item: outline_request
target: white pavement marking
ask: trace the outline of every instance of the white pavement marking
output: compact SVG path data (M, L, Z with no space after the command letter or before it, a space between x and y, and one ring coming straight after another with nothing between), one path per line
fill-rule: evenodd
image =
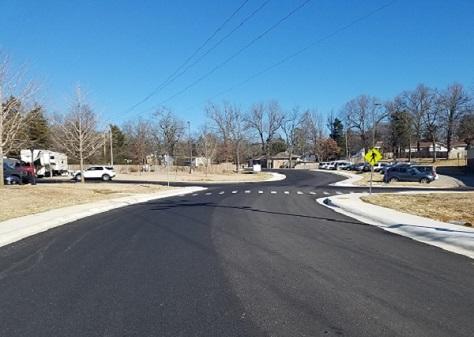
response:
M277 191L271 191L271 194L277 194Z
M290 192L288 191L284 191L284 194L290 194Z
M342 195L343 193L339 191L336 191L337 196L338 195Z
M299 191L297 191L297 194L300 195L305 194L303 192Z
M261 190L258 191L259 194L263 194L263 191Z
M218 195L222 195L226 192L222 191L218 193L220 194Z
M199 196L197 195L199 194L196 193L192 194L192 196Z
M212 195L212 192L208 192L204 194L207 195L205 196Z
M245 190L245 194L248 194L252 192L249 190Z
M316 195L316 192L310 191L312 192L308 192L312 195Z
M233 193L231 194L235 194L239 191L235 190L231 192Z
M331 194L326 191L324 191L323 193L324 195L328 195Z

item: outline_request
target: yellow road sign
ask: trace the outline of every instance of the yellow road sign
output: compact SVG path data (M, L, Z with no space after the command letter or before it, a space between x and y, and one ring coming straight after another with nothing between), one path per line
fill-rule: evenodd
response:
M383 157L382 155L377 149L373 148L371 149L370 149L364 157L365 159L369 164L373 166L379 162Z

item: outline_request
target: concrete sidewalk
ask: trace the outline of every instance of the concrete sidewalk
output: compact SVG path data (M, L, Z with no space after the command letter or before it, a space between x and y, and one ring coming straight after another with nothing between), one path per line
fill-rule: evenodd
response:
M341 195L317 199L317 202L330 208L335 211L353 218L365 223L379 227L387 231L411 238L418 241L442 248L446 250L474 258L474 228L461 226L442 222L418 216L405 213L363 202L360 197L369 195L366 193L356 193L358 194Z
M7 220L0 223L0 247L4 246L22 239L61 225L86 217L114 209L148 201L192 193L207 189L202 187L184 187L180 188L174 188L173 190L147 194L140 194L114 199L104 200L56 209L51 210L44 212Z

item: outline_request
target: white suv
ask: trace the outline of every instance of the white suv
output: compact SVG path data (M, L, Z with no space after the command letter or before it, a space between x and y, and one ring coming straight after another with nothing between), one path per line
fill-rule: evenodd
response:
M90 167L82 173L81 171L76 171L74 174L74 179L79 180L81 179L81 174L83 174L85 180L86 179L101 179L104 181L108 181L112 179L112 178L116 176L116 174L112 167L108 166L94 166Z

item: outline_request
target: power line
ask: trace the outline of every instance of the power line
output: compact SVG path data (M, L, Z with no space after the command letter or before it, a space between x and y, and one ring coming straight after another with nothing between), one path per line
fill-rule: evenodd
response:
M298 6L292 10L263 32L249 42L229 57L219 64L203 75L181 90L159 103L159 107L185 92L213 74L216 71L224 66L232 60L239 56L239 55L265 36L291 17L298 11L308 4L312 0L306 0Z
M239 29L249 20L253 17L267 5L271 0L265 0L262 4L246 17L235 27L229 33L224 36L205 52L194 61L190 64L180 73L175 76L168 84L172 83L175 80L180 77L185 73L192 67L198 63L206 56L220 45L232 35Z
M340 27L328 34L312 42L306 46L284 57L278 61L260 71L253 74L244 80L233 86L227 89L220 92L212 97L207 99L207 101L214 99L237 88L242 86L254 79L285 63L293 59L310 49L316 45L321 43L339 34L357 24L376 14L381 11L394 4L397 0L392 1L388 2L365 14Z
M141 100L133 105L125 111L125 114L133 110L140 105L146 102L158 92L164 88L169 82L179 71L187 65L189 61L193 58L214 38L226 25L231 19L235 17L240 10L247 4L249 0L244 0L239 6L239 7L232 12L230 16L226 18L222 24L217 27L213 33L189 56L187 58L180 66L162 82L151 92Z

